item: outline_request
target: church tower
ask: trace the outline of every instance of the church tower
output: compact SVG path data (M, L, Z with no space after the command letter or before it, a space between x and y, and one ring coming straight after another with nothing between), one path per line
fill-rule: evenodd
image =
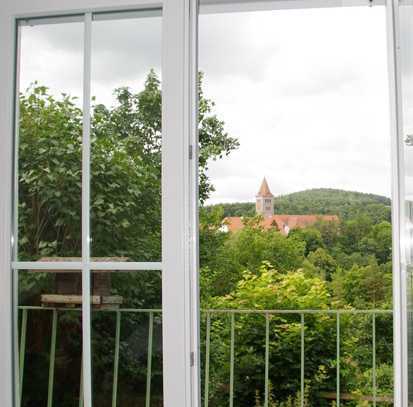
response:
M271 192L265 177L264 178L258 193L256 197L256 213L266 218L270 217L274 215L274 196Z

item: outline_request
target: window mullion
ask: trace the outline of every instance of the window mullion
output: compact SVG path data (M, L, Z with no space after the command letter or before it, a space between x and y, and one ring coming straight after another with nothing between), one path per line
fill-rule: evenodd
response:
M84 407L92 407L91 352L91 328L90 275L90 181L91 143L90 139L91 127L91 108L90 104L91 98L91 44L92 14L86 12L84 22L84 55L83 88L83 128L82 151L82 349L83 403Z

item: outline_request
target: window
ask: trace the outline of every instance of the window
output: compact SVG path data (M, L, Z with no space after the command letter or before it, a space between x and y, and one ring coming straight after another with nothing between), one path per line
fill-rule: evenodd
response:
M262 9L258 6L245 10L236 6L214 9L202 2L199 26L199 66L202 73L200 106L210 103L209 114L219 121L221 133L209 131L207 142L225 136L226 153L209 163L205 178L214 187L200 207L201 338L206 340L201 348L204 364L203 402L207 405L265 406L272 405L343 405L347 403L376 403L393 398L392 297L392 238L390 186L391 171L385 27L385 6L376 6L282 9ZM205 155L205 124L209 116L204 113L200 122L200 152ZM229 233L223 234L216 226L220 221L229 224ZM264 203L264 211L254 210L254 198ZM278 151L295 152L283 156ZM205 180L201 178L200 189L204 188Z
M216 390L207 378L215 366L206 363L216 350L206 346L216 328L212 315L198 310L198 179L206 175L197 167L206 157L196 148L197 57L197 1L175 0L87 0L68 2L5 0L0 7L0 132L3 136L0 151L0 263L1 314L0 365L4 374L0 387L0 405L72 405L82 401L85 407L123 404L126 398L143 405L162 401L165 406L199 406L201 376L203 402L208 391ZM395 405L408 406L410 348L408 340L409 319L406 282L410 261L409 224L406 213L409 156L408 151L409 120L409 5L393 0L386 3L389 66L391 87L393 248L395 339ZM229 378L220 395L230 404L239 399L236 364L239 320L257 322L257 317L231 314L223 326L228 339L220 344ZM207 1L201 3L201 18L221 12L255 12L277 8L322 7L333 5L311 0L303 2ZM259 321L264 333L260 358L269 360L272 318L265 314ZM285 317L297 327L297 349L301 350L307 319L299 315ZM206 118L200 139L208 140L209 124L218 124L209 113L201 110L208 105L200 104L201 121ZM275 218L274 233L293 234L294 227ZM268 381L264 380L257 404L270 398ZM294 391L301 388L303 367L300 363ZM199 198L206 199L208 184L204 182ZM266 209L271 202L256 201L257 208ZM231 234L232 223L217 226ZM222 56L223 60L234 51L232 43ZM140 214L130 220L127 215L131 209ZM148 300L162 308L146 309ZM257 54L256 62L269 56ZM333 396L340 402L340 391ZM236 75L227 77L227 85Z
M14 242L12 258L2 255L1 260L11 262L12 273L3 274L17 291L13 308L13 341L5 343L10 357L12 346L17 376L13 377L10 363L1 398L4 405L106 405L163 403L164 396L173 405L190 405L192 375L186 375L194 346L190 320L185 315L190 303L175 301L191 293L186 284L192 269L185 266L190 257L185 242L188 227L177 233L177 226L189 223L187 191L181 181L191 176L177 162L188 162L189 129L175 118L188 113L185 89L190 80L179 75L191 62L182 51L168 56L168 50L182 48L184 37L183 26L186 8L183 2L170 2L161 10L159 3L137 0L124 4L117 3L110 10L102 3L72 14L73 4L62 2L53 13L41 0L28 8L16 3L3 14L1 26L16 30L16 41L10 40L17 51L15 105L16 130L15 147L16 165L13 196L15 219L7 239ZM12 177L11 155L5 173ZM3 301L13 301L11 290ZM4 357L5 366L12 360Z

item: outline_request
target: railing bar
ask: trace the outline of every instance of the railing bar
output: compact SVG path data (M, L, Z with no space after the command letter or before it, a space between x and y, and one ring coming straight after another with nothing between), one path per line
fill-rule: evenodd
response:
M376 375L376 316L374 312L372 315L372 333L373 359L373 369L372 374L373 372L373 379L372 377L373 383L373 407L376 407L377 401L377 396Z
M231 313L231 334L230 355L230 398L229 403L230 407L233 407L234 389L234 363L235 333L235 315Z
M305 336L304 338L305 332L305 320L303 312L301 315L301 359L300 357L301 365L301 377L300 381L301 385L301 407L304 407L304 402L305 380L305 341L304 343Z
M266 323L265 336L265 396L264 407L268 407L269 401L269 321L269 313L265 314Z
M157 313L161 314L163 310L159 309L94 309L93 312L117 312L144 313ZM44 311L48 310L51 311L57 308L55 307L32 306L19 306L18 309L21 310L39 310ZM64 311L71 312L75 311L79 312L83 310L80 308L59 308L62 312Z
M210 357L210 340L211 322L211 318L210 313L207 312L206 337L206 344L205 365L205 375L204 396L204 407L208 407L209 401L209 379Z
M48 392L47 407L52 407L53 403L54 378L55 364L56 349L57 333L57 326L58 318L57 310L54 308L52 316L52 330L50 350L49 371L48 388Z
M113 375L113 379L112 402L112 407L116 407L117 403L118 380L119 355L120 343L121 321L121 313L117 311L116 316L116 323L115 344L114 367Z
M150 407L151 389L152 367L152 362L153 340L153 324L154 320L153 313L150 313L149 316L148 340L147 361L147 367L146 390L146 401L145 405L146 407Z
M337 389L336 390L337 394L336 395L336 403L337 407L341 406L340 405L340 313L337 313L336 317L337 329L336 350L336 365L337 363L336 379L337 383L336 384Z
M162 309L119 309L119 312L130 312L147 313L162 313ZM104 311L103 309L102 311Z
M243 309L205 309L200 312L208 312L212 314L222 313L229 314L241 314L245 313L250 314L297 314L299 315L303 313L306 314L332 314L334 315L339 313L342 314L366 314L366 315L375 313L376 314L392 314L394 310L380 310L382 309L362 310L339 309L331 310L332 309L325 310L303 309L305 310L294 309L296 310L275 309L271 310Z
M220 313L233 314L241 314L245 313L254 314L295 314L299 315L303 313L306 314L332 314L334 315L338 313L343 314L363 314L367 315L376 314L392 314L393 310L265 310L243 309L206 309L200 311L204 313L216 314ZM162 313L162 309L143 309L126 308L122 309L97 309L93 312L123 312L148 313L152 312L157 313ZM23 309L32 310L52 310L56 308L52 307L31 306L18 306L18 309L23 310ZM66 309L62 309L62 311L81 311L81 308L68 308Z
M20 348L19 371L19 381L20 387L19 385L20 393L20 403L21 405L22 397L23 382L24 372L25 357L26 345L27 324L28 318L28 310L23 310L22 312L21 331Z

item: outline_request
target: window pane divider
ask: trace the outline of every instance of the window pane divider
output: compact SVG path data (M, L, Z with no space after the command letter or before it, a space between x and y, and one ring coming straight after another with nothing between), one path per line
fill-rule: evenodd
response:
M12 262L12 268L16 270L26 271L31 270L44 270L48 271L59 270L82 270L83 268L87 268L91 270L108 270L131 271L139 271L162 270L162 262L93 262L95 261L85 262L78 261L74 262L70 261L23 261L21 262Z
M83 79L83 125L82 148L82 264L82 352L82 375L83 391L79 397L83 397L83 407L92 407L92 382L91 378L92 374L91 357L91 299L90 257L90 207L91 145L90 137L91 127L91 79L92 13L85 13L84 26L84 56Z

